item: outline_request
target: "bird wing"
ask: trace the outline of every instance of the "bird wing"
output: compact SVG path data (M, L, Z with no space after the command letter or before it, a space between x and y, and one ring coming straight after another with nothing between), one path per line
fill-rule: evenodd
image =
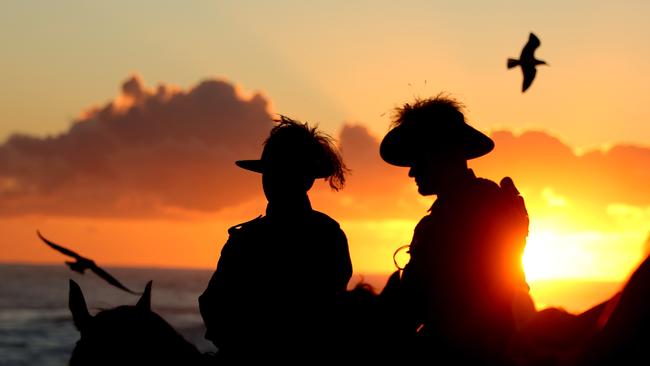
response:
M104 270L98 266L93 262L93 264L90 268L93 272L106 281L112 285L130 293L135 294L139 294L129 289L118 281L117 279Z
M44 242L49 246L65 255L73 257L80 260L87 260L87 258L85 258L73 251L61 246L50 241L41 235L40 231L37 231L37 234L42 241Z
M138 294L123 285L115 278L105 271L99 267L91 260L80 255L73 251L63 247L50 241L41 235L40 231L37 231L37 234L41 240L54 249L64 254L75 258L89 267L93 272L106 281L111 284L123 290L134 294Z
M525 92L531 85L535 77L536 73L536 68L533 66L528 67L524 67L522 66L523 77L523 81L522 92Z
M528 59L533 59L533 56L535 51L541 44L540 40L539 39L535 34L531 33L530 34L529 39L528 41L522 50L520 57L521 60Z

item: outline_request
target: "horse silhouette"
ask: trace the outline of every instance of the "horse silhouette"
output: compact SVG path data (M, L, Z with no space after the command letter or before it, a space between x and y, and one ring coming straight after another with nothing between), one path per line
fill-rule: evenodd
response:
M650 343L650 255L639 265L619 292L607 300L579 314L573 314L559 308L548 308L534 313L518 330L512 338L508 349L502 359L510 366L573 366L650 365L647 348ZM399 272L395 272L389 279L383 290L377 295L368 285L360 284L354 289L345 293L341 299L341 333L346 341L365 340L364 344L373 345L372 348L358 349L351 347L345 350L357 361L382 364L395 361L405 364L416 364L426 357L431 357L431 351L436 349L435 339L413 332L408 320L409 311L400 300L403 294L399 281Z
M619 294L579 315L570 314L560 309L547 309L539 312L515 335L508 359L517 366L548 365L593 366L598 365L635 365L647 361L646 350L650 335L650 257L640 265ZM160 365L164 366L181 365L193 366L223 364L227 360L201 353L160 316L151 310L151 281L136 305L124 305L101 311L93 316L89 313L82 290L74 281L70 279L69 306L74 323L81 335L71 355L69 366L92 365ZM408 315L409 311L401 300L400 272L394 272L381 292L377 293L368 285L362 282L352 289L341 294L332 310L336 320L334 326L327 329L332 332L313 339L324 353L304 355L307 364L312 360L344 362L361 362L365 364L397 362L409 364L418 362L435 347L434 340L413 332ZM289 344L281 352L293 354L301 351ZM263 362L265 354L258 354L255 358ZM312 314L317 317L323 314Z
M82 290L75 281L70 280L69 305L75 327L79 330L81 336L72 353L69 366L101 365L118 365L136 366L143 365L160 365L164 366L181 365L195 365L236 364L238 360L233 360L209 354L201 354L196 347L183 338L173 327L151 309L151 280L136 305L124 305L101 311L93 316L89 313ZM389 313L393 309L384 298L386 291L377 294L368 284L360 283L353 289L342 293L331 310L335 314L336 324L328 329L331 333L325 332L311 340L318 343L317 349L323 350L322 354L304 354L310 359L317 357L323 361L357 360L379 362L399 353L403 349L397 347L394 341L397 339ZM300 354L301 350L286 344L286 348L278 351L283 354ZM258 350L251 350L253 359L263 361L266 356ZM380 349L385 349L382 353L374 352ZM360 343L370 347L359 347ZM284 330L277 329L278 334ZM317 317L323 314L312 314Z
M354 361L368 364L383 361L390 357L390 352L397 351L396 337L397 333L392 331L388 308L382 297L368 284L361 282L355 287L341 294L336 304L337 320L335 331L338 343L335 348L339 359L346 359L350 364ZM370 347L358 347L361 343Z
M124 305L101 311L92 317L89 312L81 288L74 281L70 279L69 306L75 325L81 336L74 349L69 362L69 366L104 365L125 365L129 366L150 365L174 366L179 365L209 365L208 356L200 353L197 348L186 340L168 323L151 309L151 280L147 285L143 294L135 306Z
M510 358L516 366L556 365L564 366L648 365L650 361L647 350L650 340L650 256L640 264L620 291L608 300L580 314L572 314L557 308L549 308L538 312L520 330L510 345Z
M650 342L650 257L648 255L632 274L620 293L612 299L609 308L605 310L599 320L600 330L589 345L580 365L646 365L650 364L648 349Z

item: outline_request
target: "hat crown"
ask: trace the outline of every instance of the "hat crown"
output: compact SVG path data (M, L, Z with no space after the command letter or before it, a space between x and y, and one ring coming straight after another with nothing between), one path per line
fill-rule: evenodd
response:
M269 137L265 142L261 157L257 160L240 160L235 162L239 167L259 173L275 173L314 178L330 178L330 185L335 189L342 187L344 179L344 166L338 154L330 144L330 138L305 124L283 117L278 125L272 129Z
M306 129L296 126L288 126L278 130L269 137L266 142L261 157L261 159L267 168L277 170L290 170L299 172L315 174L316 167L324 164L322 149L318 141Z
M448 134L462 133L462 129L466 123L465 118L463 113L453 105L439 103L431 104L419 107L405 108L396 122L396 127L403 126L410 129L412 128L424 133L434 133L443 137Z
M380 154L384 160L390 164L401 166L411 166L420 157L424 154L439 153L443 154L460 153L467 159L472 159L489 153L494 147L493 141L488 137L466 123L460 105L452 99L441 97L417 101L413 105L407 104L399 110L394 126L383 139L380 148Z

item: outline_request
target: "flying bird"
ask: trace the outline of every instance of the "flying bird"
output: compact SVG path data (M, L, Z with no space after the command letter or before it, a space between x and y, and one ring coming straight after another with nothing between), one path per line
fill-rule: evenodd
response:
M63 254L71 257L75 259L75 261L64 261L70 268L72 270L81 274L84 274L85 270L90 270L106 281L110 284L123 290L133 294L140 294L129 289L104 270L95 264L93 260L84 257L71 250L50 241L41 235L40 231L37 231L37 234L42 241L52 248Z
M519 59L508 58L507 63L508 70L520 65L523 75L523 80L522 93L526 91L531 85L536 75L536 65L546 65L548 64L544 61L536 59L534 55L536 49L540 46L541 42L537 36L531 32L528 41L521 52Z

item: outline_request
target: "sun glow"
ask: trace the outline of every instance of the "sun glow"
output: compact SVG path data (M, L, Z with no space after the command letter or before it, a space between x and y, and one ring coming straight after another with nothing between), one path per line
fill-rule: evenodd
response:
M596 231L573 232L531 227L525 251L522 260L528 281L551 279L572 279L620 281L626 279L642 258L642 251L639 244L643 242L643 237L638 233L612 233Z
M566 253L560 254L557 249L559 243L564 239L556 233L552 231L543 230L530 233L527 242L526 248L522 259L527 279L532 280L567 277L568 272L575 271L575 267L566 262L567 257Z

